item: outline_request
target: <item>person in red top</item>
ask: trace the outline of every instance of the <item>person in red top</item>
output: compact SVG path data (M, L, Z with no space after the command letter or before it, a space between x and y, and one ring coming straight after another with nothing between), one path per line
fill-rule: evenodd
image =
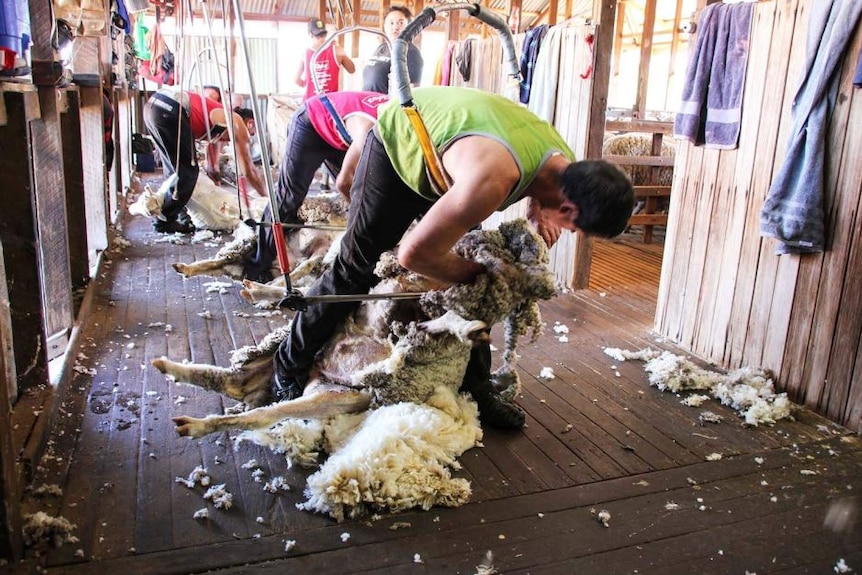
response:
M313 78L311 70L311 59L313 55L326 41L327 33L326 27L323 21L319 19L311 19L308 25L308 33L311 39L311 43L297 72L295 81L297 85L305 88L304 101L316 93L314 78L317 79L321 92L339 92L339 76L340 68L344 68L350 74L355 73L355 64L347 55L341 45L333 43L317 56Z
M153 221L154 230L163 233L190 233L195 230L185 212L185 207L191 196L196 184L199 170L195 150L195 139L211 142L228 138L227 123L228 119L222 104L202 96L194 91L181 91L170 88L163 88L151 96L144 108L144 122L160 153L165 177L177 173L177 181L173 190L168 190L165 195L161 216ZM231 114L231 118L239 162L249 184L262 196L267 196L265 183L253 164L249 147L251 135L255 134L252 110L236 108Z
M344 127L346 134L340 131L332 115L323 104L321 95L311 97L302 104L291 119L276 188L280 223L303 223L297 213L307 194L317 169L323 162L336 175L336 189L349 200L349 192L365 138L376 120L378 108L390 99L388 95L372 92L334 92L326 95ZM258 231L258 245L256 254L244 262L244 278L267 283L273 278L270 271L276 252L271 225L261 225ZM263 222L272 222L271 206L263 214Z

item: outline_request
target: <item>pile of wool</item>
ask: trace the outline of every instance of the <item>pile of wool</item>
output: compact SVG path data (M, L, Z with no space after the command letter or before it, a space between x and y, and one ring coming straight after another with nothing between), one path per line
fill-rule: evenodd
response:
M701 368L685 358L667 351L643 350L636 352L614 348L605 348L605 353L617 360L637 359L645 362L644 369L648 375L649 383L662 391L678 392L685 391L707 391L714 398L738 411L743 418L746 425L756 426L762 423L769 424L792 416L792 405L785 393L776 393L772 374L767 370L751 367L744 367L729 373L725 373Z
M340 193L333 192L329 193L321 193L307 196L298 211L298 215L304 222L315 223L324 223L335 226L342 226L346 225L349 208L349 204Z
M77 527L62 516L52 516L40 511L33 514L25 515L23 529L24 542L28 547L43 543L47 543L57 548L61 547L64 543L76 543L80 540L71 533Z
M451 469L460 469L457 457L480 442L482 433L475 404L465 396L455 394L450 387L441 386L425 404L401 402L361 414L335 416L317 425L307 422L284 422L268 431L244 432L239 438L271 447L281 445L293 463L310 464L321 450L332 454L309 479L305 491L306 501L297 505L301 509L325 513L340 521L347 517L359 517L378 510L396 512L417 507L427 510L434 506L460 506L469 500L471 489L467 479L452 477ZM301 453L302 445L309 450Z

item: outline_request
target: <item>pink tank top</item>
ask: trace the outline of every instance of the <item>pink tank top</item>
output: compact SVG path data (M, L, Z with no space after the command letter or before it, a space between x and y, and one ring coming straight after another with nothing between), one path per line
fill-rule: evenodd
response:
M186 94L188 98L190 122L194 139L212 138L222 133L226 128L225 126L215 126L210 120L209 125L210 131L208 135L207 131L207 120L210 116L210 112L215 109L222 109L222 104L214 100L201 96L200 94L189 90Z
M333 92L326 95L342 122L355 115L362 115L374 122L377 118L378 107L390 100L388 95L375 92ZM310 122L316 131L326 143L336 149L347 151L348 145L339 132L330 112L326 109L321 101L321 96L319 95L308 99L305 103Z
M311 59L315 51L311 49L307 50L305 59L306 81L304 99L308 99L316 93L314 79L313 81L312 74L316 77L320 87L320 91L326 93L339 91L339 69L335 54L334 47L331 43L317 58L315 64L315 70L311 72Z

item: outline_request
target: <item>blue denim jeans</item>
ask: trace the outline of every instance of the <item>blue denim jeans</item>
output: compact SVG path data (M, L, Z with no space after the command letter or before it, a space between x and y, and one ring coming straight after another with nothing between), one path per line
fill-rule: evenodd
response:
M178 179L174 189L166 191L162 211L163 218L168 221L173 221L187 204L193 193L197 180L199 170L196 158L194 139L188 114L177 101L156 92L144 107L144 122L155 142L161 156L164 175L168 177L176 172Z

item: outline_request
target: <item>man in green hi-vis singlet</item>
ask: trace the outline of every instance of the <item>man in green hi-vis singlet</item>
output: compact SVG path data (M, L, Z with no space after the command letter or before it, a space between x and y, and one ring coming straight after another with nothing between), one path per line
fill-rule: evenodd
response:
M526 197L530 199L529 218L549 246L556 242L563 228L609 238L624 231L634 203L631 182L618 168L604 161L574 161L574 154L553 127L522 106L494 94L466 88L430 87L414 89L413 98L453 185L440 195L426 176L425 162L417 136L406 114L394 100L380 109L376 126L367 136L351 190L352 199L347 231L340 252L332 266L309 291L307 295L367 293L377 280L372 271L381 254L399 244L398 259L405 268L444 283L468 283L486 270L482 265L458 256L450 249L464 234L480 225L488 216ZM295 315L290 337L281 344L274 360L273 394L278 401L301 396L315 355L330 338L336 325L355 309L357 303L329 303L313 305ZM524 423L524 411L499 397L490 380L491 356L489 344L474 347L462 386L476 400L482 422L498 428L520 429ZM421 215L421 220L407 233L408 228Z

